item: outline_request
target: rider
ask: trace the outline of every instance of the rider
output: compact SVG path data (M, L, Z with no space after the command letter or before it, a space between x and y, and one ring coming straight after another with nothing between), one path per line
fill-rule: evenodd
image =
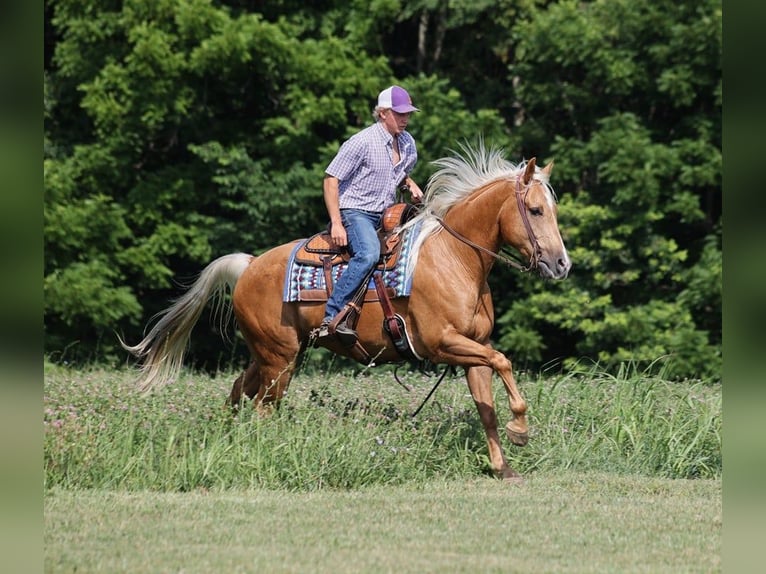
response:
M413 106L408 92L400 86L393 85L380 92L373 114L375 123L360 131L345 141L325 171L323 186L324 200L330 219L331 240L339 247L348 246L351 254L348 266L337 282L326 305L325 316L318 333L318 337L327 336L330 323L346 305L379 259L380 245L377 233L384 210L396 201L396 189L403 184L409 188L413 202L421 202L423 191L409 176L417 161L416 141L406 129L411 113L420 110ZM356 339L356 333L343 319L336 325L335 332L345 339Z

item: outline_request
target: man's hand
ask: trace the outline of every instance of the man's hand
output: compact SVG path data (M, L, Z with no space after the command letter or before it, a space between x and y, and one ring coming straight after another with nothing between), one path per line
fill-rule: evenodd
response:
M336 222L331 224L330 229L330 236L333 243L336 247L345 247L348 243L346 231L344 226L340 222Z
M420 203L423 199L424 194L420 188L412 179L408 178L407 183L411 194L412 202L415 203Z

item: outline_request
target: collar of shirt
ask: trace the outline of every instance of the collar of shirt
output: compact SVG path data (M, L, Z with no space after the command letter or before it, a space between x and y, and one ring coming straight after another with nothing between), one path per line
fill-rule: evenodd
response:
M400 157L400 162L404 162L409 154L409 147L410 139L409 134L405 131L395 136L388 131L384 126L382 122L378 121L375 125L378 129L379 134L389 151L392 162L393 160L393 153L394 139L398 145L398 150Z
M386 145L393 145L393 141L394 137L384 126L382 120L375 123L378 130Z

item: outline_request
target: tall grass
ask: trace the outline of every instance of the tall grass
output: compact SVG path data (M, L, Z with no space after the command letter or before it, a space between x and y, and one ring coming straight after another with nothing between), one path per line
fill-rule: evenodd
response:
M395 383L390 370L368 371L354 377L353 373L304 373L296 377L281 408L265 417L246 407L235 417L223 404L235 375L227 372L214 377L188 372L176 383L147 397L137 394L128 371L100 369L74 370L46 363L43 424L45 487L175 491L265 488L299 490L330 488L351 489L369 485L412 483L439 477L457 478L474 476L489 471L484 433L462 376L446 379L431 402L414 418L410 416L434 382L421 373L409 373L405 380L415 391L409 393ZM529 445L522 449L504 444L511 466L526 474L540 470L583 469L677 478L719 477L721 473L721 385L673 382L629 370L610 376L595 368L558 376L518 377L529 406L531 429ZM495 388L501 422L509 413L501 383Z
M531 448L520 454L527 470L561 468L605 470L624 473L635 473L671 478L705 478L720 477L722 468L721 437L722 394L720 385L700 382L673 382L625 366L614 376L594 368L547 380L538 379L534 390L528 390L528 400L533 406L532 423L534 428L530 441Z

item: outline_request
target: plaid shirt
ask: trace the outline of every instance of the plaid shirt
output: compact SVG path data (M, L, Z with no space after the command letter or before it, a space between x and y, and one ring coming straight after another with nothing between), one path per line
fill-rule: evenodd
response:
M353 208L374 212L381 212L396 201L396 187L413 169L417 160L417 152L414 138L406 130L398 136L400 159L399 164L393 165L393 137L379 121L351 137L344 143L325 171L329 175L339 179L339 203L341 209Z

